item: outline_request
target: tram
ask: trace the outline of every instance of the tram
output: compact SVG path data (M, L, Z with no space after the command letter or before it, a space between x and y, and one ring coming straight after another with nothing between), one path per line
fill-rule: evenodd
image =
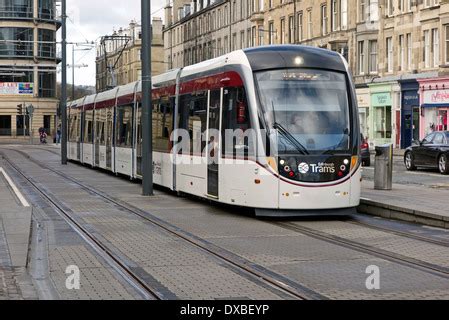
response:
M214 59L180 69L173 70L152 79L153 172L155 184L183 194L187 194L231 205L254 208L257 216L340 215L352 214L359 204L361 189L360 128L355 90L346 60L338 53L322 49L304 46L287 45L259 47L236 51ZM141 117L142 83L136 82L68 103L68 156L70 160L137 179L141 178L142 150Z

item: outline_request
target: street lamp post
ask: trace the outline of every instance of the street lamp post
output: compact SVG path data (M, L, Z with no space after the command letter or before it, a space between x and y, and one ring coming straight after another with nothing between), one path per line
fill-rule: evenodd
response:
M62 65L61 94L60 109L61 107L62 125L61 158L62 165L67 165L67 53L66 49L67 45L67 41L66 36L67 36L66 21L66 0L62 0Z
M153 196L153 168L152 145L152 121L151 98L151 89L152 85L151 80L151 44L152 40L151 23L151 0L141 0L142 30L142 83L142 164L142 192L143 196Z

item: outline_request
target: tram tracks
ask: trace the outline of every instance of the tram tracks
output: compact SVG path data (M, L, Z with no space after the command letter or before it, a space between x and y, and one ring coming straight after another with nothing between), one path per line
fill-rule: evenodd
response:
M212 244L156 217L147 212L142 210L111 196L83 183L76 179L50 167L35 159L22 151L14 150L43 168L49 170L89 192L99 196L132 213L152 223L221 259L248 272L253 275L266 281L272 285L281 288L290 294L294 293L296 298L321 299L327 298L301 285L263 267L247 260L222 248ZM298 225L294 222L267 222L289 230L342 247L347 248L373 256L398 264L409 267L448 279L449 279L449 268L378 248L359 242L354 241L335 235ZM374 225L366 222L354 221L345 221L345 223L349 223L357 226L371 229L389 234L444 247L449 247L449 243L436 239L410 233L386 227Z
M39 161L22 151L8 149L16 152L43 169L49 170L67 181L78 186L82 189L93 195L101 198L105 201L118 207L160 228L174 236L188 243L225 263L230 265L251 277L260 280L273 287L294 299L306 300L325 299L328 298L306 287L301 284L246 259L227 250L217 246L201 238L187 232L155 216L132 205L85 184L70 176ZM121 270L131 277L139 286L148 293L147 296L152 296L156 299L165 299L160 294L150 287L127 267L107 246L99 240L71 216L69 209L48 192L42 191L42 187L34 179L29 177L3 153L3 156L7 163L26 180L49 202L55 207L69 220L71 225L82 233L84 238L91 242L105 254L112 259L119 265Z
M449 279L449 268L441 266L389 251L348 239L321 231L299 225L293 222L270 222L273 224L285 229L297 232L297 233L336 245L374 256L395 263L409 267L448 279ZM407 237L434 244L442 244L439 242L431 239L420 237L416 237L405 233ZM382 230L388 232L394 230L379 228ZM390 232L396 234L401 234L403 237L403 233L397 232ZM447 248L447 243L443 245ZM365 224L360 224L365 227Z

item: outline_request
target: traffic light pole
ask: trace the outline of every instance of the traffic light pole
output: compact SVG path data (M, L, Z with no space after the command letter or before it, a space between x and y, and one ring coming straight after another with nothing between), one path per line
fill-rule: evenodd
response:
M142 149L142 192L143 196L153 196L153 182L152 129L151 91L152 87L151 78L151 44L152 40L151 25L151 0L141 0L142 30L142 93Z
M61 161L62 165L67 165L67 49L67 42L66 35L67 37L66 21L66 0L62 0L62 72L61 95L60 106L62 122L61 131L62 135L61 144Z

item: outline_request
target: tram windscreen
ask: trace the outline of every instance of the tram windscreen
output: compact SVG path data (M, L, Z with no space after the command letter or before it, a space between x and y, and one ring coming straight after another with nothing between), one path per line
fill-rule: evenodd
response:
M341 153L350 149L350 123L347 80L345 74L336 72L306 69L284 69L280 70L273 70L256 73L256 77L261 104L268 124L274 129L279 130L277 150L279 154L291 153L320 154L326 154Z

